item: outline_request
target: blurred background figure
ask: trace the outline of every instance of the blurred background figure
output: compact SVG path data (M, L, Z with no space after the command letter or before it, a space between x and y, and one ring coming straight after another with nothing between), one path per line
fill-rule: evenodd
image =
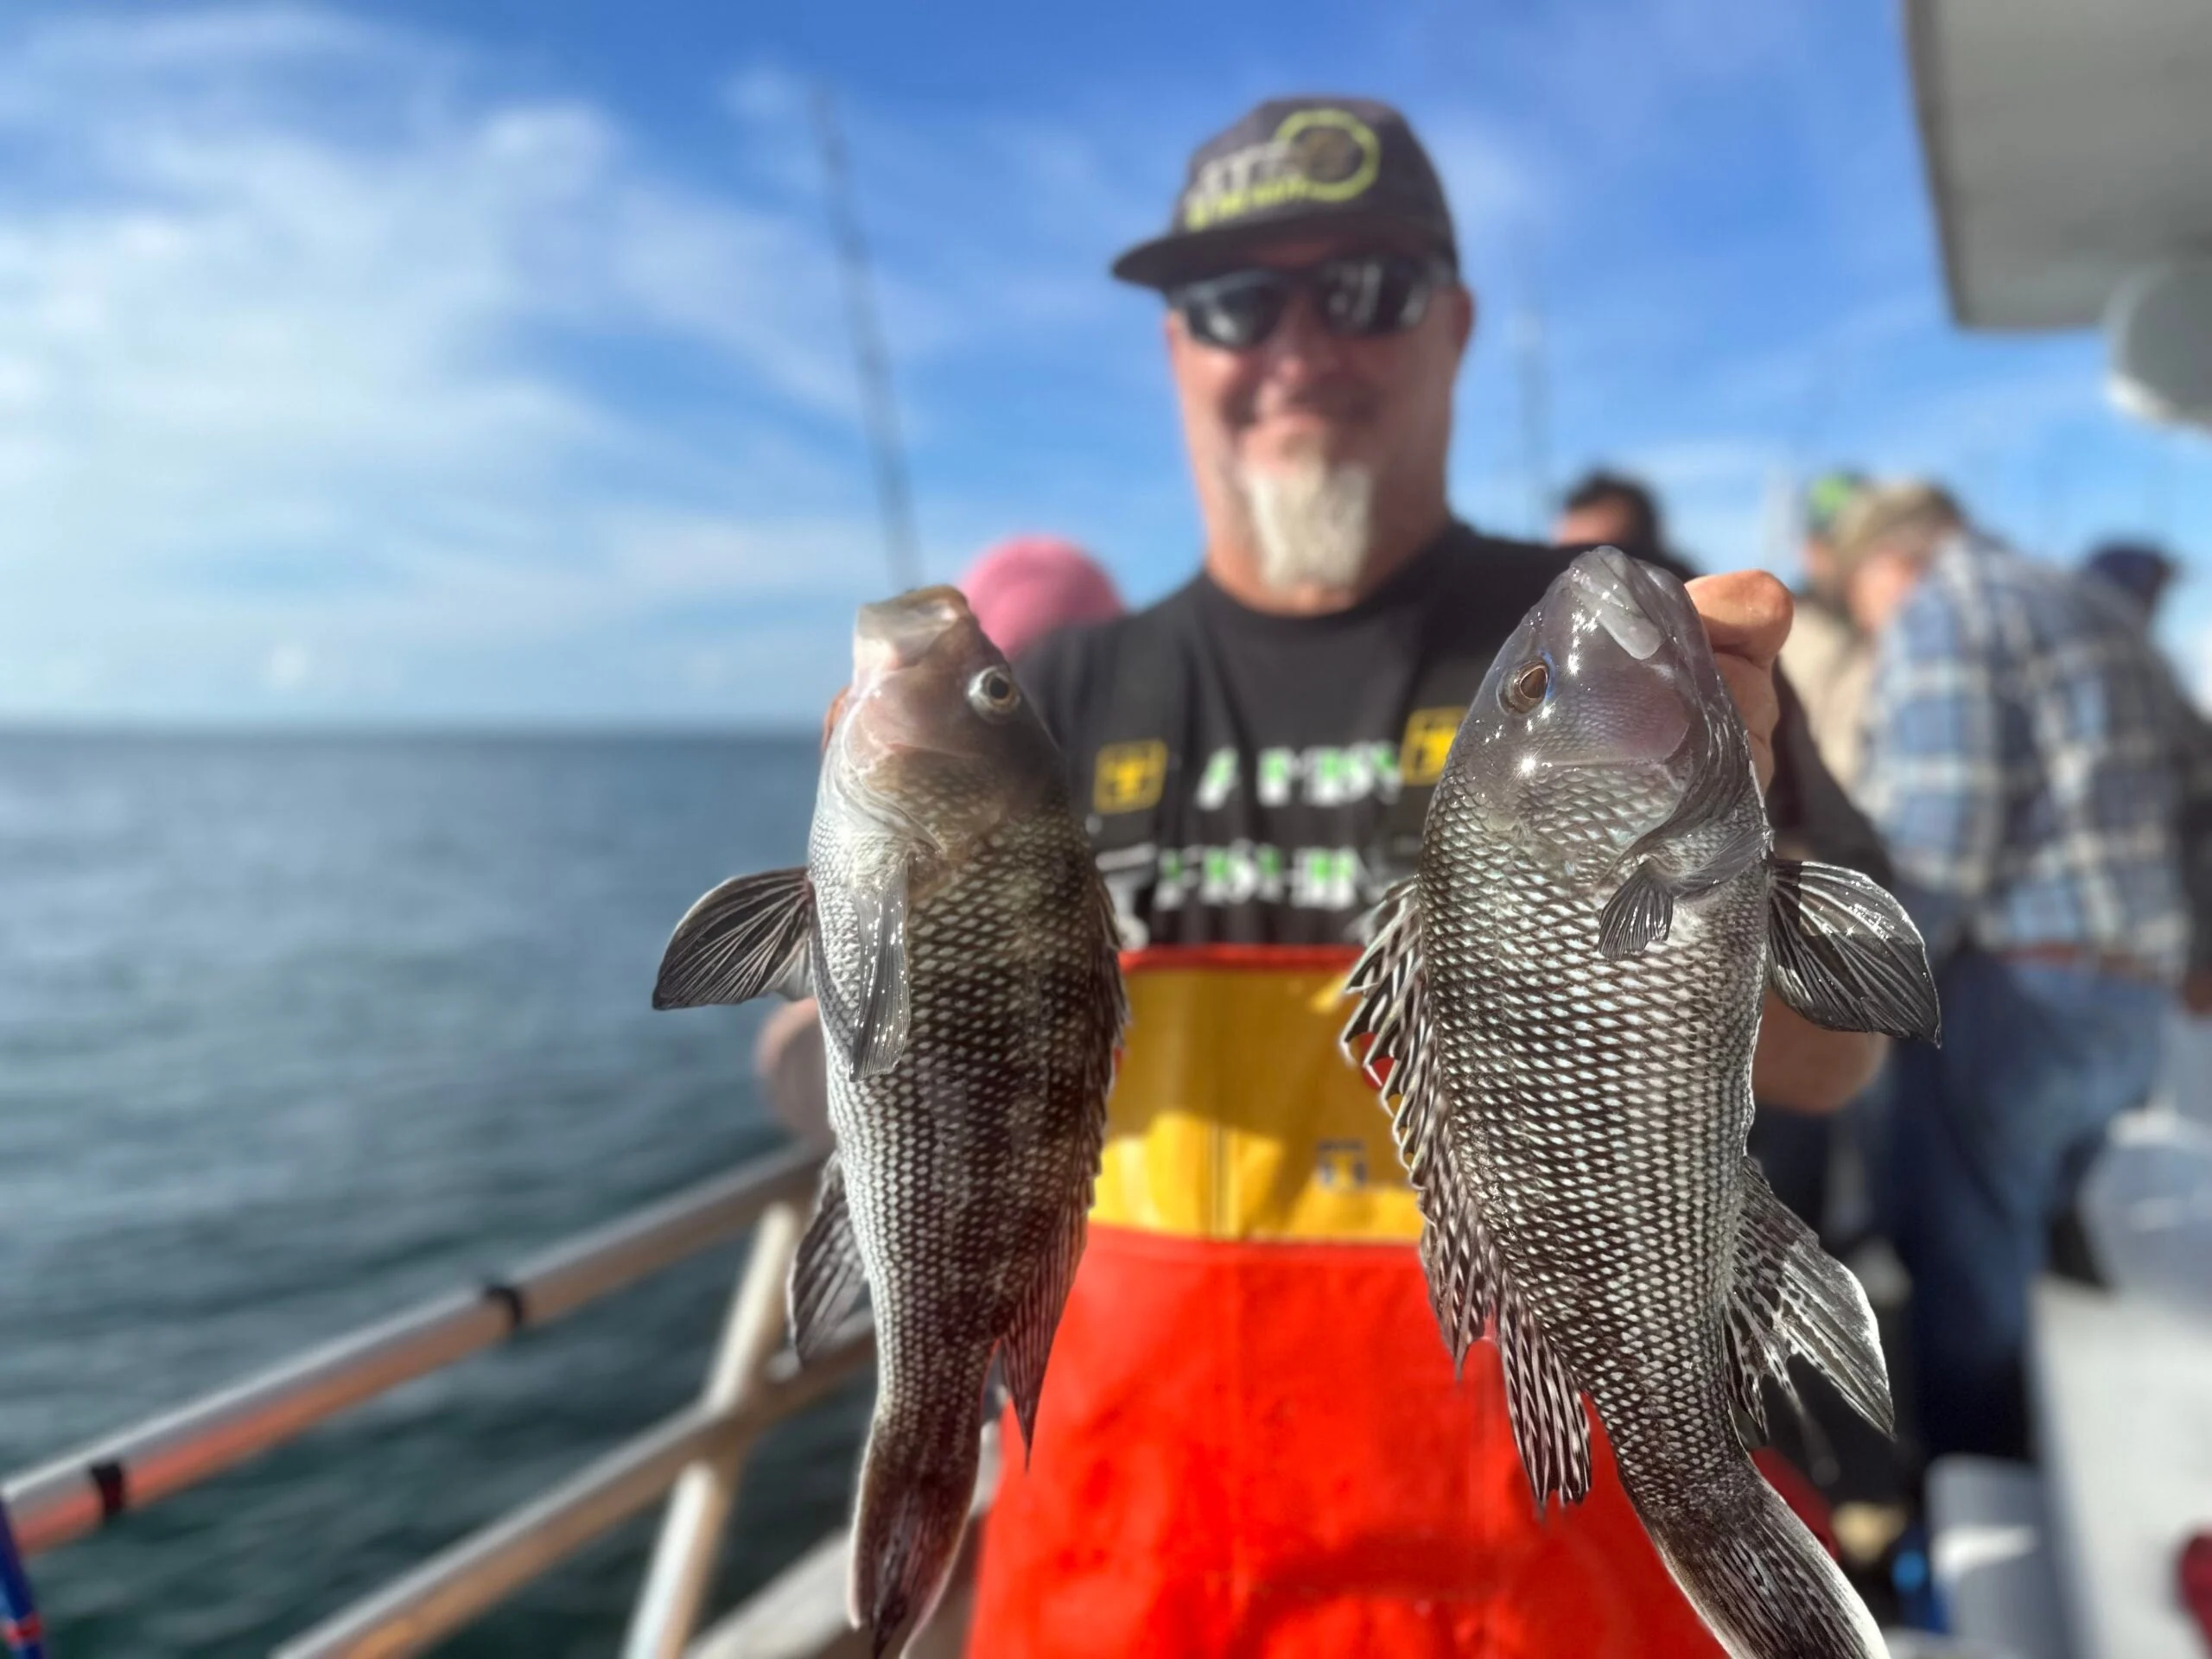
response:
M1662 512L1652 490L1640 480L1601 468L1592 470L1566 493L1550 537L1554 546L1566 547L1611 544L1636 557L1662 564L1687 579L1696 572L1666 549Z
M996 543L977 556L957 582L986 634L1012 659L1059 628L1111 620L1126 610L1114 581L1097 560L1072 542L1046 535L1024 535ZM780 1005L766 1020L754 1045L753 1068L768 1102L781 1122L803 1143L827 1146L831 1142L827 1117L825 1051L815 1001L810 998Z
M2202 785L2180 765L2170 677L2124 608L2077 575L2026 560L1975 529L1942 487L1917 481L1872 489L1853 505L1834 549L1849 612L1877 644L1859 797L1889 844L1901 897L1926 935L1945 1010L1942 1048L1909 1045L1897 1052L1886 1188L1894 1238L1912 1278L1911 1327L1923 1440L1930 1459L1958 1452L2019 1459L2030 1452L2022 1372L2029 1286L2046 1262L2047 1236L2113 1117L2144 1103L2157 1074L2162 1030L2188 955L2192 925L2178 833L2184 798Z
M2160 602L2177 572L2177 563L2162 548L2150 541L2113 540L2101 543L2092 550L2082 564L2084 575L2112 588L2128 597L2141 612L2147 625L2154 621Z
M1853 471L1834 471L1816 478L1807 489L1802 504L1804 533L1800 550L1802 580L1795 592L1796 608L1792 631L1782 653L1781 664L1802 702L1821 760L1847 791L1853 788L1859 762L1861 716L1873 661L1872 643L1854 621L1845 601L1837 571L1835 546L1854 505L1866 493L1866 479Z
M1041 534L1009 538L988 548L975 560L958 583L988 637L1010 658L1016 658L1058 627L1107 620L1122 614L1126 607L1110 576L1094 557L1071 542Z
M2185 798L2180 830L2185 881L2196 924L2192 934L2188 970L2183 983L2182 1000L2189 1013L2198 1017L2212 1016L2212 798ZM2177 561L2158 543L2145 540L2114 538L2098 544L2083 562L2082 573L2100 587L2120 594L2148 634L2155 624L2163 599L2181 570ZM2212 728L2176 676L2170 687L2177 730L2177 764L2185 768L2202 768L2212 753ZM2161 653L2160 661L2171 675L2171 665Z

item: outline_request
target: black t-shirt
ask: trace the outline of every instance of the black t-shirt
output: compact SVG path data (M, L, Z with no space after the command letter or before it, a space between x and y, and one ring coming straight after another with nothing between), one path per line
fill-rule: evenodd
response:
M1053 634L1022 658L1018 673L1066 754L1074 795L1117 902L1141 943L1340 944L1392 880L1411 869L1428 799L1460 718L1503 641L1573 555L1572 551L1490 538L1455 523L1376 593L1346 611L1305 618L1253 612L1202 575L1153 607L1107 623ZM1769 810L1785 851L1847 864L1885 880L1888 868L1872 831L1818 762L1801 711L1786 690Z

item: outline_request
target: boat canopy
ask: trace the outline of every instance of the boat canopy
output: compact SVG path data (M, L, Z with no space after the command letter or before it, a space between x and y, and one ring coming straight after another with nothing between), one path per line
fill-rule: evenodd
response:
M2212 258L2212 9L2193 0L1908 0L1907 23L1919 119L1952 313L1958 324L1976 329L2048 330L2096 327L2125 285L2187 256Z

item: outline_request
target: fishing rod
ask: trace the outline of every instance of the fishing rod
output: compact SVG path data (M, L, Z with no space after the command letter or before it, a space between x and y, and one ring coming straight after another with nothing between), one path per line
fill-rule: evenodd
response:
M1518 249L1522 295L1511 335L1517 385L1522 472L1530 513L1530 536L1546 541L1554 509L1551 470L1551 397L1543 310L1532 249L1525 243Z
M46 1659L43 1626L4 1501L0 1501L0 1637L15 1659Z
M887 556L895 586L902 590L920 585L921 561L911 488L866 246L854 203L850 175L832 93L825 83L814 89L814 110L824 173L832 232L841 264L848 317L861 385L864 419L873 463Z

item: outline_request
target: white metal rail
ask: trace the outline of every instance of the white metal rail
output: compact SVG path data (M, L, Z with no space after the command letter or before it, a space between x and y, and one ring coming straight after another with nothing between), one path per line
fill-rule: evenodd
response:
M194 1484L376 1395L560 1316L753 1227L755 1236L701 1401L594 1462L563 1484L277 1649L277 1659L354 1659L415 1653L480 1614L582 1546L677 1488L632 1624L625 1659L677 1659L690 1639L735 1492L739 1469L754 1439L872 1361L874 1332L865 1317L849 1323L817 1361L802 1370L781 1344L784 1281L823 1154L803 1149L762 1159L557 1247L470 1291L442 1296L191 1403L10 1478L0 1490L24 1548L34 1554L80 1536L119 1515Z

